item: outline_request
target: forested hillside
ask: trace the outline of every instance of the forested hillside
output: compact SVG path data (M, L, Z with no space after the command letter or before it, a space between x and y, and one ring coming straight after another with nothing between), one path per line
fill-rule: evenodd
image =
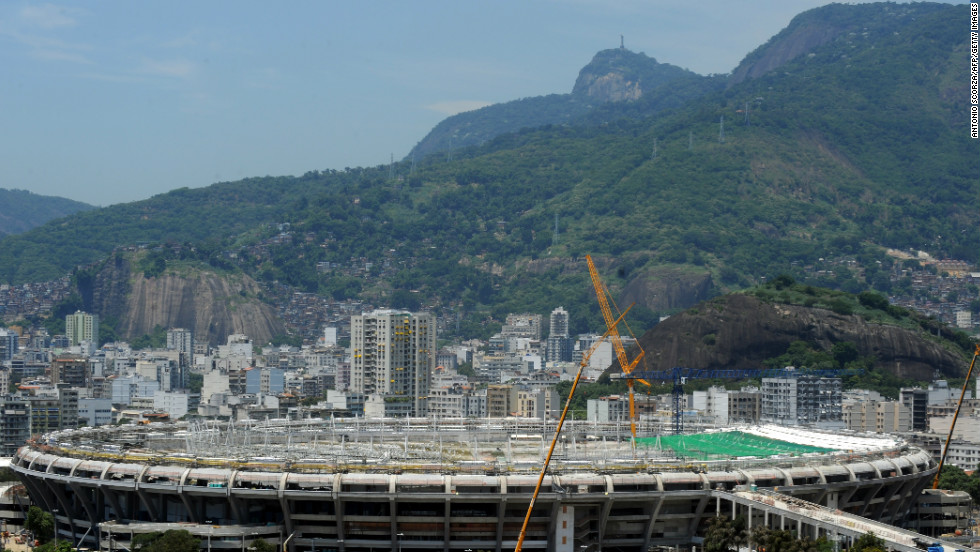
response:
M41 225L51 220L82 211L93 209L91 205L59 197L38 195L25 190L9 189L0 188L0 235L21 233Z
M656 315L784 273L794 274L816 259L848 256L860 260L863 271L838 273L830 282L855 288L871 285L892 263L884 248L910 249L976 262L980 243L977 175L980 144L968 136L967 34L960 32L968 7L930 4L876 4L857 6L834 5L801 14L786 31L746 58L749 66L771 68L738 72L741 77L666 110L656 103L657 94L611 103L568 124L543 126L499 135L477 146L384 167L310 172L300 177L256 178L198 189L181 189L146 200L84 213L0 241L0 282L50 279L109 254L115 246L142 242L184 244L159 255L188 255L227 270L243 270L262 282L276 281L338 298L359 297L397 307L451 307L475 319L523 311L546 312L560 304L592 304L582 255L592 253L615 291L627 291L637 317L651 325ZM573 313L573 329L597 327L584 321L596 313ZM783 40L802 27L820 40Z

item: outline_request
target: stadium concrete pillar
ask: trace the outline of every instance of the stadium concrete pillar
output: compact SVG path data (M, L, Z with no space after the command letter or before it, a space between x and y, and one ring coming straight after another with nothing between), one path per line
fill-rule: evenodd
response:
M561 504L556 501L554 509L555 544L554 548L555 552L573 552L575 548L574 529L574 506Z

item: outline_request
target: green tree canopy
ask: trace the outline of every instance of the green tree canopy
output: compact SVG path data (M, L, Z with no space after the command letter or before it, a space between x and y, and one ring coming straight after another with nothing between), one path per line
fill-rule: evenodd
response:
M851 552L885 552L887 548L884 540L876 535L872 531L863 535L855 541L854 545L848 550Z
M134 538L133 545L134 550L139 550L142 552L199 552L201 540L185 530L176 530L172 529L162 533L153 533Z
M704 552L725 552L736 550L747 542L747 535L744 526L744 518L740 517L734 520L724 516L717 516L710 519L704 535Z
M36 539L43 543L51 540L54 534L54 518L52 514L44 511L39 506L31 506L28 510L25 521L24 527L33 533Z
M253 550L256 552L276 552L276 547L272 544L265 540L260 538L253 541L248 545L248 550Z

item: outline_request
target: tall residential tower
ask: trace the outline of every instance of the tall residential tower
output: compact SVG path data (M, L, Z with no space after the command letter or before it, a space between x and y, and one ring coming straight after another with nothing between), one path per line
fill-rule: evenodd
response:
M71 345L75 346L80 344L84 341L88 341L98 345L99 333L99 320L98 315L85 313L77 310L75 314L66 315L66 335Z
M351 391L368 395L380 395L386 402L411 404L409 416L425 416L427 412L427 402L430 379L435 368L436 354L436 337L435 316L429 313L414 313L390 310L377 310L373 312L353 316L351 320Z

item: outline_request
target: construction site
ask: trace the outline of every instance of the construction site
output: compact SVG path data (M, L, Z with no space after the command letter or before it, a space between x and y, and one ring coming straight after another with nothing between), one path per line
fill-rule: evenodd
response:
M55 432L20 449L11 466L26 484L34 501L56 516L59 538L99 550L126 550L134 535L178 526L198 536L211 549L244 549L258 537L291 551L429 549L452 551L515 549L557 422L510 419L466 420L327 420L134 425ZM638 551L696 543L708 517L750 507L738 493L772 491L838 515L860 516L869 522L900 523L914 499L932 479L938 467L928 454L891 437L824 433L780 426L761 426L689 435L631 437L627 424L566 423L524 530L523 549L567 552L593 546L606 550ZM785 524L787 518L766 514L755 523ZM759 501L755 514L773 506ZM813 527L815 534L829 534L827 528Z

